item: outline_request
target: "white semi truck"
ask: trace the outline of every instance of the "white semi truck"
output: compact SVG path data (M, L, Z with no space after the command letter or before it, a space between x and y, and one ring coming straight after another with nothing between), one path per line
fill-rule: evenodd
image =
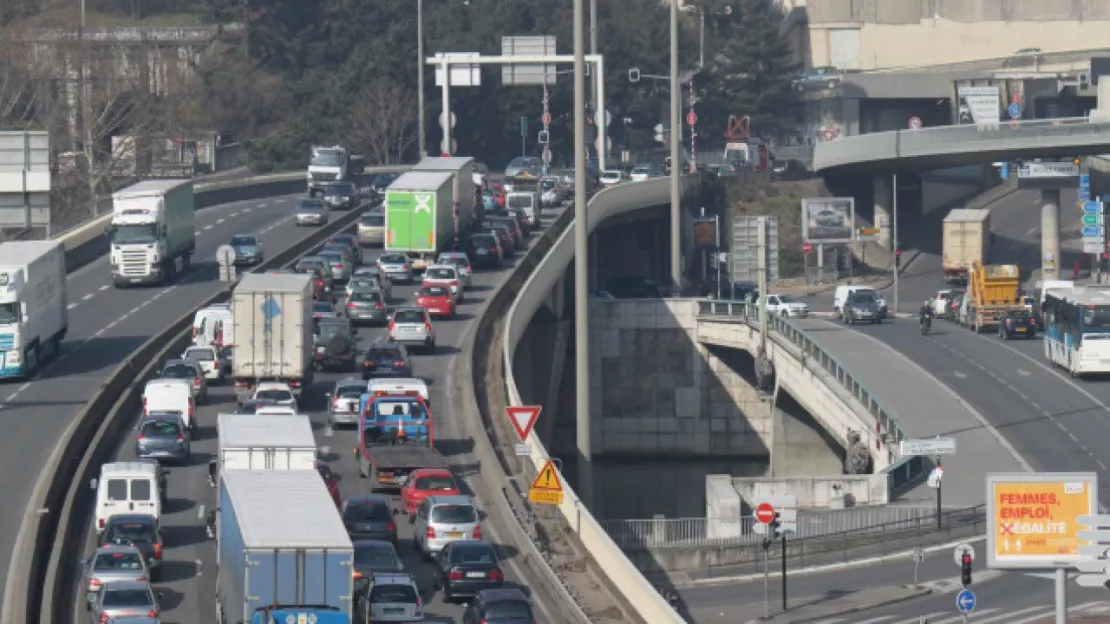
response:
M110 239L110 263L113 283L117 287L139 284L159 284L172 281L175 276L188 270L195 247L195 207L193 181L186 179L153 179L139 182L114 193L112 219L108 232Z
M17 241L0 243L0 378L29 378L43 361L58 354L68 328L68 303L64 246L57 241Z
M312 146L306 174L308 196L323 194L326 185L337 181L358 182L358 176L362 174L364 169L364 158L359 155L353 155L344 147L337 145L331 146Z

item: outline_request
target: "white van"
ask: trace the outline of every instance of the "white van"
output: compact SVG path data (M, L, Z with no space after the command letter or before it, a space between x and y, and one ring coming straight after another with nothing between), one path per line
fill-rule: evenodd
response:
M431 405L430 397L427 384L423 379L413 378L378 378L368 381L367 394L381 393L399 395L413 395L420 396L426 404Z
M161 515L163 496L159 465L152 462L131 461L106 463L101 466L99 479L91 479L90 487L96 491L95 519L97 533L103 532L109 518L115 515L132 514L152 515L158 521Z
M198 346L211 346L220 349L234 345L233 324L230 306L226 304L217 304L200 309L195 314L193 322L193 343Z
M180 413L188 429L195 431L196 427L195 400L192 395L191 385L187 380L158 378L147 382L143 394L143 417L155 413Z
M540 223L541 207L539 191L536 189L529 191L515 191L511 192L506 195L506 207L511 209L520 208L522 209L532 227L537 227Z
M842 309L850 294L861 291L874 293L874 296L878 302L881 310L885 313L888 312L885 299L873 288L869 286L855 285L839 285L836 289L834 297L834 313L837 319L842 318Z

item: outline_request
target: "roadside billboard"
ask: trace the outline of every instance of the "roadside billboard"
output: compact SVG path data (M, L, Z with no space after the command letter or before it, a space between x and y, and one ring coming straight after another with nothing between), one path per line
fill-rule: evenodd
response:
M987 568L1050 569L1075 566L1081 558L1077 550L1087 543L1077 537L1077 532L1087 528L1076 521L1079 516L1098 514L1097 477L1096 473L994 473L986 476L987 506Z
M816 244L849 243L853 241L854 223L854 198L847 197L843 198L802 198L802 240Z

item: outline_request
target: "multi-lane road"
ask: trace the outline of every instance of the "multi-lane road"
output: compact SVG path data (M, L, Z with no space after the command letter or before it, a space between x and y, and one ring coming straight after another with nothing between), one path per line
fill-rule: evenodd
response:
M212 386L209 400L199 407L199 429L192 445L192 460L185 466L169 466L168 485L168 512L162 520L166 547L164 575L157 588L164 593L165 622L214 622L216 579L215 546L205 535L205 514L215 506L215 491L207 485L207 461L215 457L217 446L217 414L236 411L235 394L229 386ZM522 254L518 252L517 257L500 270L477 272L455 319L436 321L437 351L434 355L414 354L415 373L428 381L437 426L437 445L462 479L474 477L469 440L463 439L453 404L447 376L465 333L470 330L477 311ZM340 489L344 496L364 494L368 487L357 477L352 451L358 442L354 430L331 430L327 425L327 401L325 395L339 379L357 376L359 372L319 372L303 398L301 410L311 417L319 448L328 450L324 456L340 480ZM432 588L431 567L413 550L411 528L401 515L399 525L399 550L407 569L415 575L423 591L427 622L460 623L463 607L444 603ZM267 249L271 255L299 237L282 219L286 219L291 210L275 208L272 200L259 210L271 209L266 227L237 225L225 220L217 231L211 254L233 231L263 231L269 224L280 223L264 236ZM505 561L507 582L529 585L515 559L517 554L507 543L508 528L485 525L488 538L500 548ZM392 306L411 303L418 285L394 284ZM359 327L358 339L360 351L386 332L383 327ZM208 290L196 290L186 301L184 293L176 299L175 317L207 296ZM119 459L133 458L133 434L120 442ZM164 309L161 317L151 316L149 334L160 330L169 314ZM545 596L533 595L542 612L558 607ZM102 311L98 315L119 315L126 311L126 302ZM364 264L375 260L379 250L364 249ZM83 592L73 598L78 613L84 613ZM214 268L205 282L214 289ZM86 551L92 549L92 526ZM274 240L277 232L284 232L285 239Z

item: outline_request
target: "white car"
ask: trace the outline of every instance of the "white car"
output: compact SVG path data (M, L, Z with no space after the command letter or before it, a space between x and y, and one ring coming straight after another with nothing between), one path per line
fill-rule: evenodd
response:
M424 274L422 282L423 286L441 286L445 288L449 288L452 293L456 304L462 302L464 297L464 288L457 270L454 265L443 264L445 265L434 264L428 267Z
M604 186L608 187L615 186L621 183L623 176L621 172L617 170L607 170L602 172L599 178L600 183Z
M554 188L548 190L544 190L541 195L541 204L546 207L553 207L558 205L560 201L559 199L558 191Z
M653 168L650 166L644 165L642 166L637 166L630 172L630 180L634 182L641 182L649 180L652 176L654 172Z
M267 400L272 401L278 405L291 408L295 411L297 407L297 400L295 395L289 385L284 382L265 381L258 383L250 397L253 400Z
M201 368L206 379L218 384L223 382L224 372L224 368L221 364L219 353L214 347L208 346L192 346L187 348L181 356L181 359L193 361L197 363Z
M769 313L791 318L808 318L809 310L808 305L803 302L798 301L789 295L773 294L768 294L766 306Z
M277 405L265 405L258 408L254 413L256 415L270 415L297 416L296 408L285 405L279 404Z
M950 302L952 295L952 290L938 290L931 302L934 315L940 317L944 316L949 302Z

